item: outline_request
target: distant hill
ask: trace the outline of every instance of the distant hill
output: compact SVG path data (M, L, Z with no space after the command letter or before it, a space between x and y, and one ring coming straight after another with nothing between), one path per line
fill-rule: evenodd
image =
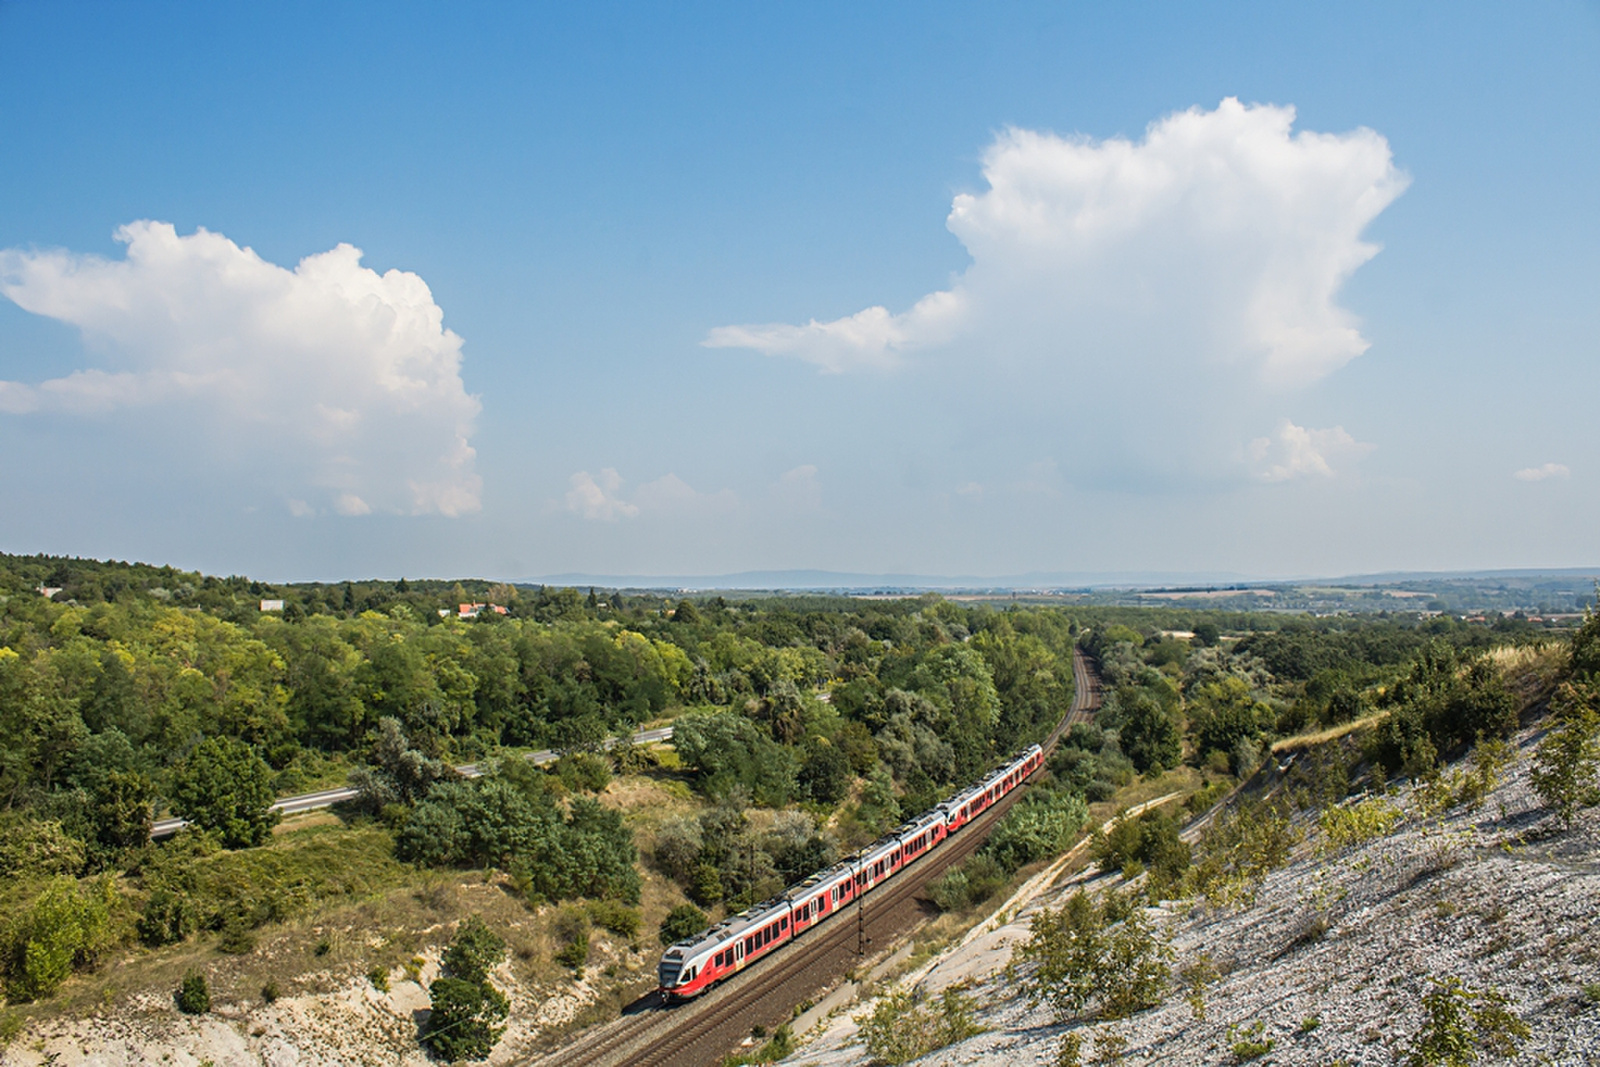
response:
M848 572L802 569L750 571L716 575L612 575L577 572L521 579L517 583L634 589L717 590L898 591L1013 591L1149 587L1168 585L1228 585L1263 581L1233 572L1169 572L1145 571L1081 572L1040 572L995 576Z

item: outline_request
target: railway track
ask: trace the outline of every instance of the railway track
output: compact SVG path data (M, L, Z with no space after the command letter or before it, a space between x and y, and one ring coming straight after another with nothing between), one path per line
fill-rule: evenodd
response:
M927 885L973 853L1023 790L1015 790L942 846L863 899L853 918L842 914L805 933L789 947L752 965L733 980L684 1004L668 1006L655 991L636 1000L616 1021L589 1029L564 1046L532 1058L537 1067L702 1067L716 1062L757 1025L772 1029L789 1019L795 1005L816 995L859 963L868 947L902 936L933 915L931 906L918 901ZM1067 730L1099 706L1099 682L1082 653L1074 650L1074 704L1043 745L1048 754Z

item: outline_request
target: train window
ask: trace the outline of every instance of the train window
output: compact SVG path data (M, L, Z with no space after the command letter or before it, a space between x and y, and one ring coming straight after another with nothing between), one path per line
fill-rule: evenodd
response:
M780 929L787 929L789 925L789 920L787 916L781 918L779 923Z
M749 937L745 939L745 954L748 955L754 948L754 937Z

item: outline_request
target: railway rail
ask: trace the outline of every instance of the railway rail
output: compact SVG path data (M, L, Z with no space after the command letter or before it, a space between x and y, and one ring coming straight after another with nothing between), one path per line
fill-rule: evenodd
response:
M908 932L931 916L931 907L918 901L927 885L977 850L997 822L1024 791L1018 789L1006 795L943 846L851 906L854 916L841 914L807 932L788 949L757 961L731 980L690 1001L668 1006L655 990L632 1002L618 1020L585 1031L561 1047L541 1054L529 1061L539 1067L700 1067L717 1062L757 1025L772 1029L789 1019L794 1005L814 996L858 964L869 945L883 944ZM1100 706L1099 680L1080 651L1074 650L1074 704L1042 745L1048 755L1069 728Z

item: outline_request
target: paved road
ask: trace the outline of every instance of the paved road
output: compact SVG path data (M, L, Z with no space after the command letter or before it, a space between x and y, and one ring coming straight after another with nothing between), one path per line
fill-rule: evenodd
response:
M329 807L341 802L353 799L360 794L356 788L345 786L312 793L282 798L272 805L273 809L288 815ZM153 840L170 836L187 825L187 821L179 818L166 818L153 823L151 833ZM669 741L674 733L671 726L638 732L633 737L633 744L638 745ZM526 758L538 766L558 759L561 753L550 749L528 754ZM464 777L479 777L484 772L478 763L458 765L455 770ZM608 749L615 744L616 738L607 742Z

